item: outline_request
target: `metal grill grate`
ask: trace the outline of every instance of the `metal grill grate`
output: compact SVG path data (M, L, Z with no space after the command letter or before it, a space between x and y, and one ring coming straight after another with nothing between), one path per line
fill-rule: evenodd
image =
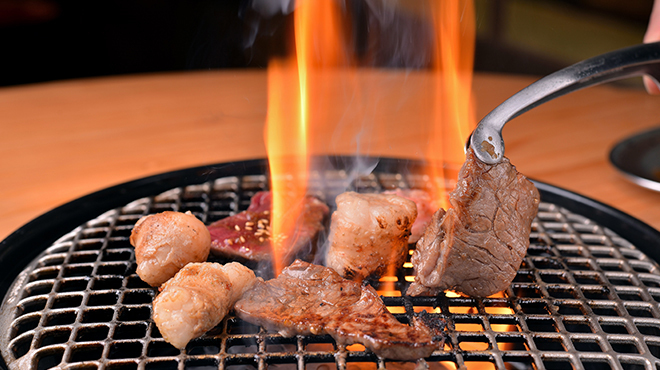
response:
M348 346L345 358L330 336L303 336L285 338L230 316L217 327L180 351L164 341L151 319L151 303L156 291L137 277L133 250L128 240L133 225L143 215L170 210L192 212L207 224L247 208L253 193L268 188L266 175L225 177L200 184L176 188L158 195L137 200L120 208L111 210L63 236L37 258L18 277L3 302L1 321L3 357L11 369L44 369L55 367L79 369L262 369L269 367L293 369L330 369L343 364L343 357L349 369L399 368L412 370L415 365L379 359L359 345ZM564 368L660 369L660 272L657 264L627 241L590 220L550 203L542 203L532 229L530 249L514 281L503 294L483 299L467 298L448 294L430 298L401 296L412 279L412 265L407 261L395 276L384 277L374 284L392 313L404 324L412 312L426 311L447 321L447 340L444 350L435 352L426 362L431 369L480 366L484 369ZM422 176L378 173L351 181L343 170L315 174L314 192L330 201L345 188L374 191L397 187L418 187L429 181Z

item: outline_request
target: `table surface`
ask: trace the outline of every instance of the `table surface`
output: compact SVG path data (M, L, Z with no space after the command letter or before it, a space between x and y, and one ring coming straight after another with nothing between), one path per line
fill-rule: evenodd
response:
M266 157L263 130L266 113L266 73L261 70L232 70L125 76L66 81L4 88L0 90L0 241L30 220L62 204L92 192L127 181L167 171L207 164ZM637 186L624 179L608 162L609 151L618 141L638 132L660 124L660 97L650 96L640 89L626 88L609 84L590 88L556 99L513 120L505 127L506 154L521 172L531 178L567 189L610 205L660 230L660 194ZM422 147L427 135L422 124L433 101L427 93L428 76L423 72L364 72L378 88L367 90L366 112L373 111L373 117L361 120L378 122L383 129L366 136L372 138L358 150L363 154L423 159ZM533 82L536 78L507 75L477 74L474 80L476 114L479 118L517 91ZM338 154L355 154L358 148L348 129L336 135L337 129L329 129L325 150Z

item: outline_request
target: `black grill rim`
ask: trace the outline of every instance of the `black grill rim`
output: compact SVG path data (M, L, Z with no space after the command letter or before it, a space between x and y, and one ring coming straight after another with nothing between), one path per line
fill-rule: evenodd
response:
M173 188L205 182L219 177L253 175L267 173L267 159L249 160L205 165L162 173L119 184L87 195L62 205L39 216L18 229L0 243L0 268L3 272L0 282L0 296L4 297L18 274L46 248L65 233L98 216L108 210L123 206L136 199L160 193ZM660 231L631 216L608 205L573 192L545 183L532 180L540 192L542 201L555 204L575 213L588 218L602 226L608 228L631 243L655 261L660 263ZM429 166L425 162L413 159L365 157L368 161L379 160L375 172L406 173L410 168ZM329 162L337 168L348 168L356 161L356 157L340 156L322 156L311 159L313 163ZM6 363L0 357L0 368L7 369Z

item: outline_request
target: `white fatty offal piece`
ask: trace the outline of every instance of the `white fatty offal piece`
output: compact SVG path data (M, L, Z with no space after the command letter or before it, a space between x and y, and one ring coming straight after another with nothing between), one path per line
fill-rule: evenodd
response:
M400 267L405 260L411 228L417 216L416 204L412 201L393 194L361 194L353 192L345 192L336 197L337 210L332 214L329 236L329 246L326 258L326 266L330 267L346 278L359 281L369 277L375 277L380 276L392 269Z
M139 219L132 231L130 241L135 248L137 267L137 273L141 279L152 286L159 286L177 273L182 267L191 262L203 262L207 260L210 251L211 243L210 233L204 224L190 212L183 213L170 211L166 211L153 215L145 216Z
M236 262L229 263L223 266L217 263L204 262L206 263L191 263L187 265L161 287L161 292L153 301L153 319L164 339L175 347L181 349L185 347L189 341L200 336L220 323L230 310L232 310L237 300L258 281L252 270Z

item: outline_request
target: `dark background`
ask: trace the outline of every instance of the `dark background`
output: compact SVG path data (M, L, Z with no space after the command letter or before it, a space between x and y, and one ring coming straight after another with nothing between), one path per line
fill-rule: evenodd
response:
M230 0L203 1L165 0L42 0L38 1L19 1L34 9L12 9L15 21L5 19L5 25L0 28L0 85L9 85L83 77L146 72L207 68L237 67L247 65L243 50L238 50L244 29L242 22L238 16L240 8L245 5L240 1Z
M269 56L284 52L287 33L291 27L290 17L282 15L264 20L250 10L248 0L0 0L0 86L6 86L74 78L166 71L225 68L265 68ZM599 47L588 53L603 52L628 44L640 42L651 10L652 0L476 0L478 33L475 67L479 70L511 73L546 74L590 55L581 55L578 46L573 54L562 55L572 41ZM359 0L348 0L355 23L364 26L356 32L356 48L360 48L359 39L367 32L365 8ZM598 43L570 36L570 32L585 38L583 26L590 26ZM423 63L407 64L405 60L381 64L386 67L423 67ZM527 26L522 18L536 17L546 20ZM245 47L256 24L259 30L251 46ZM598 30L611 30L613 35L623 35L621 39L606 35ZM548 17L552 14L558 14L556 22Z

